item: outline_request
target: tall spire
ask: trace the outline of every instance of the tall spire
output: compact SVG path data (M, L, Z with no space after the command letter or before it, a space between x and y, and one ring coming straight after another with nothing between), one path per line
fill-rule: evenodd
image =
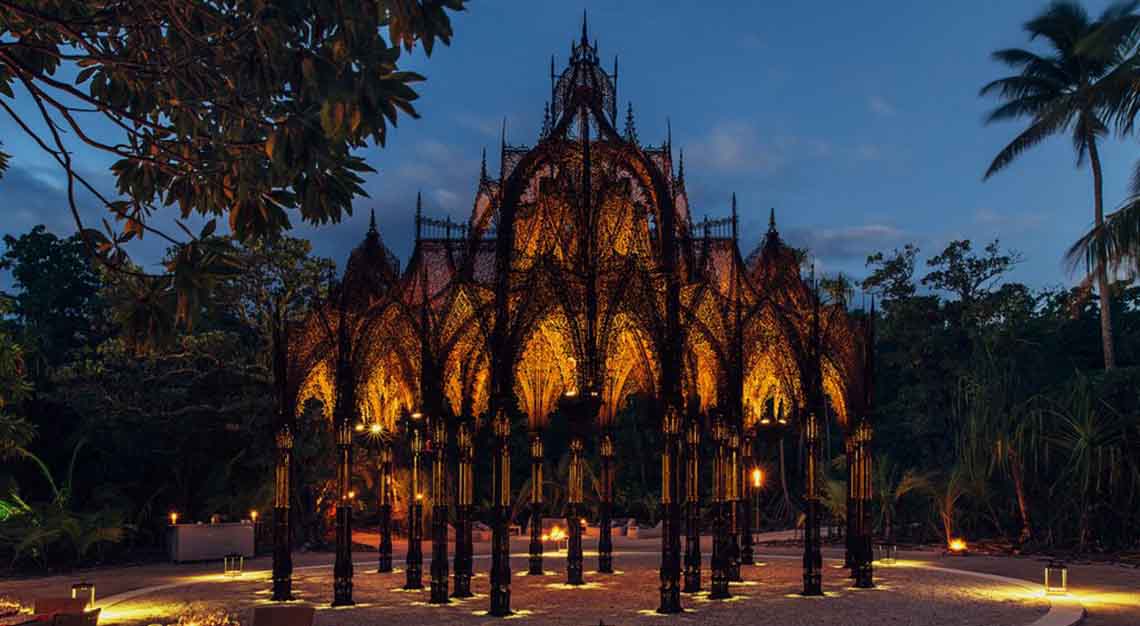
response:
M583 11L581 43L582 46L588 46L589 44L588 34L587 17L587 13L585 9Z
M624 132L624 137L627 142L636 143L638 142L638 138L635 124L635 120L633 111L632 102L628 103Z
M542 126L540 133L540 140L548 137L552 130L551 110L549 101L544 104L544 112Z
M773 233L777 232L775 219L774 212L774 208L771 208L770 211L769 228L769 232Z
M507 119L505 115L502 123L500 153L500 174L499 178L501 182L504 179L505 173L504 169L506 161L507 137Z
M738 223L737 200L736 193L733 191L731 199L731 208L732 230L733 239L738 240Z
M368 235L378 234L376 223L375 214L375 210L373 207L371 210L370 221L368 231Z
M684 179L684 158L683 147L679 152L679 158L678 181L683 183Z
M615 126L616 124L616 119L618 103L618 57L615 53L614 62L614 66L612 78L613 84L613 97L611 103L611 117Z
M672 152L671 122L670 118L667 117L666 121L667 125L667 129L666 146L668 154L671 160Z
M415 218L416 230L416 241L420 241L422 234L422 192L418 190L417 193Z
M481 182L488 179L487 171L486 150L487 148L483 147L482 152L481 170L480 177Z

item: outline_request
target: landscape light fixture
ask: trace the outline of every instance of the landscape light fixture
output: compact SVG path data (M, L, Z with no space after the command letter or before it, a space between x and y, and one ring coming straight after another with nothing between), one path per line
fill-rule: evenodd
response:
M1067 594L1067 578L1068 568L1064 562L1056 559L1051 559L1047 564L1044 571L1044 586L1046 594L1051 595Z

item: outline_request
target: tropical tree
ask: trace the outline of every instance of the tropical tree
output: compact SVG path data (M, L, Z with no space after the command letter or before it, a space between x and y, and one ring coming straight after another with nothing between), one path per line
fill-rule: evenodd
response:
M416 117L414 84L424 77L400 68L401 54L419 45L430 56L436 42L451 43L450 12L464 9L465 0L377 0L369 2L212 2L192 0L171 4L140 0L109 2L59 2L55 0L0 0L0 109L64 172L70 212L86 244L108 265L130 271L124 244L148 234L178 246L200 239L177 221L193 214L222 217L242 240L280 233L298 219L313 224L335 223L351 212L352 200L365 194L360 173L372 170L354 150L370 144L382 145L400 115ZM72 159L77 145L112 158L118 196L104 194ZM94 198L109 214L102 231L86 226L78 208L80 192ZM107 132L91 132L95 123Z
M902 499L909 495L929 494L933 492L932 483L929 476L913 468L901 469L885 453L877 458L873 468L874 493L878 496L882 535L885 541L892 541L894 522L897 518L897 510Z
M1121 73L1129 69L1130 64L1124 63L1135 43L1132 29L1115 27L1119 22L1132 20L1138 3L1134 0L1113 3L1094 22L1079 4L1067 0L1055 2L1023 26L1032 41L1040 38L1046 40L1050 49L1042 54L1016 47L993 52L995 60L1016 70L1017 74L994 80L981 89L981 95L996 95L1004 102L989 114L987 123L1028 117L1030 125L999 152L985 172L986 179L1005 168L1024 152L1054 135L1069 134L1077 156L1077 165L1082 166L1087 158L1093 177L1094 217L1097 228L1104 224L1103 175L1098 143L1108 133L1115 102L1119 100ZM1100 313L1102 351L1106 370L1115 367L1110 290L1106 265L1102 260L1093 269L1101 302Z

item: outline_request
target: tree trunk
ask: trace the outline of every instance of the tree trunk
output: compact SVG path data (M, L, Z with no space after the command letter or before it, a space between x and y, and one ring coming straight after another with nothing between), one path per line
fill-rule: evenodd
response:
M1102 346L1105 368L1109 370L1115 368L1115 359L1111 307L1111 295L1107 272L1107 266L1103 254L1098 254L1099 261L1095 269L1098 292L1100 299L1100 319ZM1104 222L1103 207L1103 179L1100 160L1095 138L1090 138L1088 142L1090 163L1094 179L1095 224L1098 229L1102 227Z
M781 485L787 518L790 522L795 519L792 509L791 501L788 489L786 477L786 469L784 445L784 441L781 436L779 443L780 475Z
M1011 446L1008 451L1011 477L1013 482L1022 525L1018 541L1019 545L1023 545L1029 542L1032 538L1030 516L1025 491L1021 464L1019 455Z

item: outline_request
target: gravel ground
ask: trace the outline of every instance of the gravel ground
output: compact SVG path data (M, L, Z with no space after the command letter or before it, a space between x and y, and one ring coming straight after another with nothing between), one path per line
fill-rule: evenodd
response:
M601 622L608 625L699 624L726 625L762 623L792 626L881 625L1015 626L1031 623L1049 609L1046 602L1020 588L931 570L902 567L878 569L877 590L850 589L843 570L825 566L825 598L800 598L801 574L799 561L773 558L758 567L743 567L745 583L732 585L733 600L712 602L703 595L681 597L687 613L668 617L656 615L658 578L657 559L650 555L617 555L615 563L624 570L615 575L586 574L587 584L576 588L564 585L564 559L550 554L546 566L554 571L543 577L519 576L525 569L525 559L513 559L512 607L518 612L507 623L556 624L591 626ZM486 617L488 583L485 560L476 560L475 598L440 607L427 605L427 563L423 591L410 592L401 590L403 572L379 575L358 567L353 594L359 605L349 609L331 609L331 568L298 570L294 584L298 597L317 606L318 626L390 623L458 625L503 624L502 620ZM192 584L155 592L128 600L107 609L101 623L135 625L175 622L174 616L190 608L207 609L223 608L248 625L253 605L268 601L267 581L263 574L228 580L213 573Z

